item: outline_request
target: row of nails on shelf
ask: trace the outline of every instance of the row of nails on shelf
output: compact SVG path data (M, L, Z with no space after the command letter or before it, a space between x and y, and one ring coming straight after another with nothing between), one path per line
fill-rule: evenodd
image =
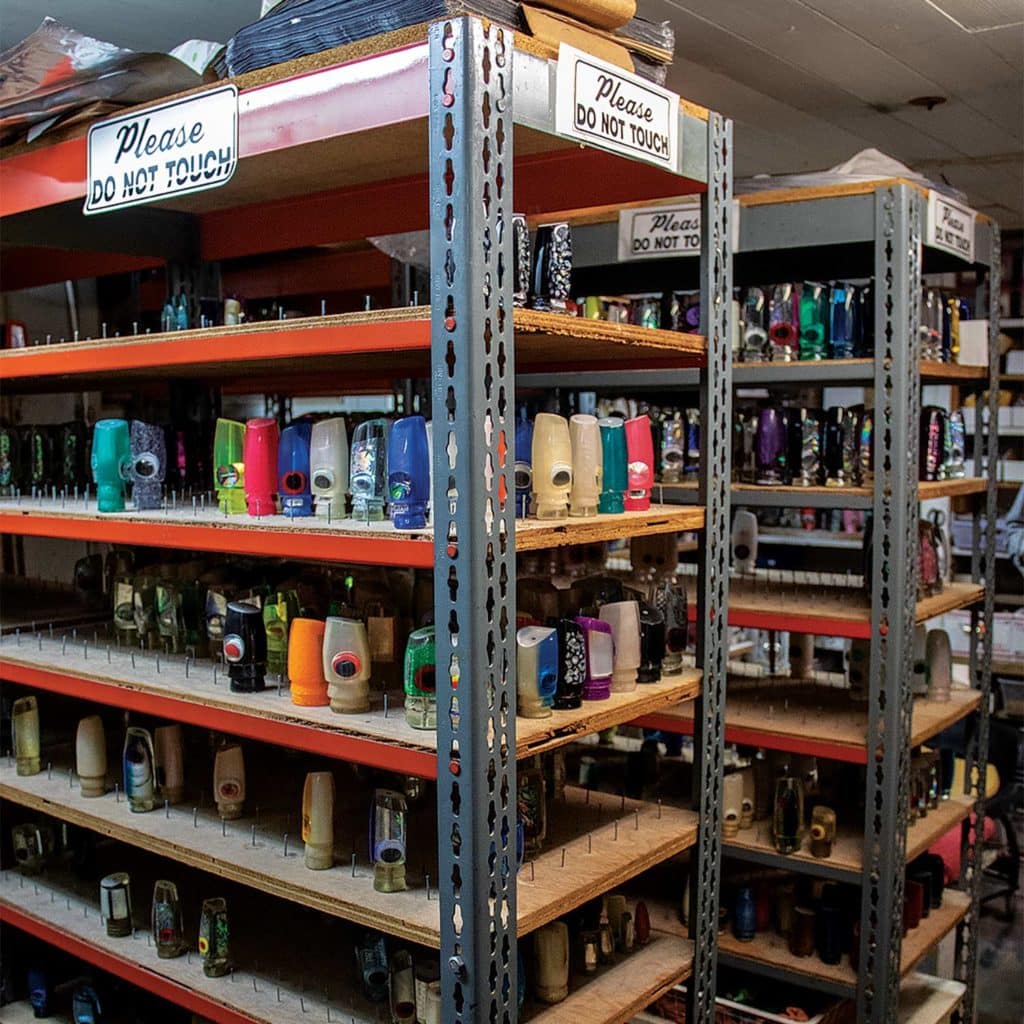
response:
M614 893L591 901L569 918L543 926L533 935L532 990L539 1002L556 1003L567 997L569 961L585 974L619 961L650 940L650 918L642 902L630 913L624 896ZM181 725L165 725L152 732L134 725L127 728L121 755L123 788L114 783L115 801L134 813L154 812L163 798L164 816L179 818L186 790L185 775L197 761L193 748L184 746ZM399 788L373 788L368 848L374 889L385 894L406 891L406 854L409 849L407 799L417 801L425 792L422 781L407 776ZM530 857L531 873L546 836L550 804L565 796L565 765L561 751L525 761L518 770L518 811L514 847L505 851L506 870ZM336 864L338 841L334 774L326 770L306 773L302 794L302 856L309 871L327 871ZM84 799L102 798L109 793L106 734L99 714L79 720L75 741L75 770L67 770L69 788ZM213 767L213 794L225 839L228 822L241 819L247 798L245 764L240 745L225 740L216 744ZM11 831L16 862L23 877L31 878L63 861L62 832L41 818L15 825ZM217 978L232 971L225 899L204 900L198 946L205 974ZM152 937L160 957L175 958L188 951L175 884L158 880L152 904ZM15 700L11 719L17 775L37 776L44 770L39 737L39 709L35 696ZM104 877L100 884L100 921L111 938L134 935L130 877L123 871ZM384 937L370 933L362 939L372 947L377 968L385 973L373 983L363 971L364 995L377 1003L388 998L387 956ZM254 850L265 844L258 806L251 839ZM197 805L191 810L191 829L209 825ZM282 838L282 857L294 856L287 831ZM627 817L628 828L641 829L639 809ZM599 821L607 798L594 798ZM395 1021L412 1021L411 1010L396 1015ZM431 900L430 875L425 875L425 899ZM394 1005L396 980L391 969L390 996ZM357 943L357 961L361 966L365 952ZM562 848L561 869L567 869L566 848ZM615 820L613 841L619 839L619 822ZM357 878L356 858L352 853L352 876ZM596 853L588 837L587 854ZM574 956L568 956L571 935Z

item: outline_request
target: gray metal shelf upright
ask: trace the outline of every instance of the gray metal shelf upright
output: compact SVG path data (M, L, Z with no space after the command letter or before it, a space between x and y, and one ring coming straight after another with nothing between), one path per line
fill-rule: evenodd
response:
M510 32L469 17L434 24L430 32L430 198L433 400L435 413L434 506L439 517L434 539L438 679L438 821L440 868L442 994L446 1022L516 1021L517 980L515 858L516 831L515 678L515 527L512 478L515 365L512 324L513 122L554 135L554 65L514 49ZM731 266L731 123L711 112L706 123L681 110L682 174L706 184L702 280L708 353L699 378L706 423L701 498L707 505L698 606L698 665L705 673L697 711L695 801L701 813L693 883L691 933L695 941L690 1021L712 1024L714 1009L726 637L725 616L728 582Z

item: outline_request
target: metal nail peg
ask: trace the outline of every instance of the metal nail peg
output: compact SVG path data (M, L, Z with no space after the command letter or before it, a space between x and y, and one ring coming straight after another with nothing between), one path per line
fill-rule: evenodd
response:
M588 854L592 854L592 836L588 833Z
M283 838L283 855L286 859L289 855L288 846L290 837L288 833L284 833Z
M226 837L226 820L222 818L222 837Z
M425 875L426 889L426 899L429 901L431 897L430 874Z
M165 798L164 805L165 815L165 819L169 819L169 800Z
M194 806L193 811L193 827L196 828L198 827L198 807Z
M383 695L384 709L384 714L385 720L388 716L389 708L389 704L387 692L385 691Z
M613 841L617 841L618 835L618 821L615 821L614 824Z
M566 849L563 847L561 851L561 860L560 867L563 868L565 867L566 853Z
M119 783L115 782L115 802L118 803L120 802L120 788Z
M351 859L351 877L356 878L356 855L357 854L353 853Z
M257 827L255 823L251 827L251 844L254 849L257 845L256 840Z
M52 762L47 762L47 777L48 781L52 779Z
M530 862L531 876L531 882L535 882L535 861L531 860Z

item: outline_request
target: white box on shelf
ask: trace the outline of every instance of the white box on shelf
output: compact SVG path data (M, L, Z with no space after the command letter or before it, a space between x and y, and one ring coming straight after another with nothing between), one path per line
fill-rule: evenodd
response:
M959 361L960 365L981 366L988 366L989 322L987 318L982 320L960 320L960 344Z

